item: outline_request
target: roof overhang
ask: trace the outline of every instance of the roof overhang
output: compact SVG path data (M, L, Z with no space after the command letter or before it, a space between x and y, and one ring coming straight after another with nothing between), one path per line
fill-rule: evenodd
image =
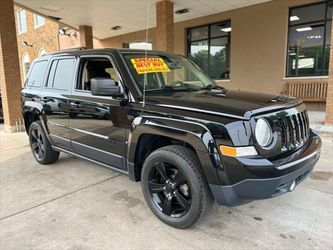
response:
M33 0L13 0L16 4L31 11L46 17L50 17L64 25L77 29L81 25L88 25L93 27L94 36L99 39L107 38L145 29L148 27L155 27L156 21L155 17L156 13L155 5L158 0L100 0L96 1L80 0ZM208 0L173 0L174 4L174 11L181 9L188 8L190 12L179 15L175 13L174 17L174 22L178 22L214 14L270 1L272 0ZM120 26L121 28L117 30L110 30L115 26ZM148 21L147 15L150 17Z

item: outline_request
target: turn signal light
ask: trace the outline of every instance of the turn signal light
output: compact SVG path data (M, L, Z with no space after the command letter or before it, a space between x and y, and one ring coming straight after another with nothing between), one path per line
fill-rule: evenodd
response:
M222 145L220 145L220 152L224 155L233 157L248 156L253 156L258 155L257 151L256 150L253 146L241 147L234 147Z

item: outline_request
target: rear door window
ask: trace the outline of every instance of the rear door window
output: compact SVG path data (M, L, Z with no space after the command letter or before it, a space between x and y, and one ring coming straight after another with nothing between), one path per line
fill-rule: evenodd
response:
M31 88L39 88L42 86L45 75L48 62L49 61L45 60L43 61L39 61L34 63L29 76L25 85Z
M67 58L69 59L64 59L54 60L52 63L49 76L48 78L47 87L50 88L60 90L69 90L71 85L72 85L75 69L75 59L73 58Z

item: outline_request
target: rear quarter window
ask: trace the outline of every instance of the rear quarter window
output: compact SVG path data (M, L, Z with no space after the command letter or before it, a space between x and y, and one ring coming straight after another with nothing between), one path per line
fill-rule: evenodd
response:
M48 61L46 60L42 61L39 61L34 63L32 67L28 78L26 81L26 86L32 88L39 88L42 86L44 79L47 67Z

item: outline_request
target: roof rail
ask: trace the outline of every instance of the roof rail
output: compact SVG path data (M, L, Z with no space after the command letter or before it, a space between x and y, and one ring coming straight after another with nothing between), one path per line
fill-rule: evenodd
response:
M77 47L75 48L70 48L61 50L59 51L64 51L77 50L84 50L88 48L84 47Z

